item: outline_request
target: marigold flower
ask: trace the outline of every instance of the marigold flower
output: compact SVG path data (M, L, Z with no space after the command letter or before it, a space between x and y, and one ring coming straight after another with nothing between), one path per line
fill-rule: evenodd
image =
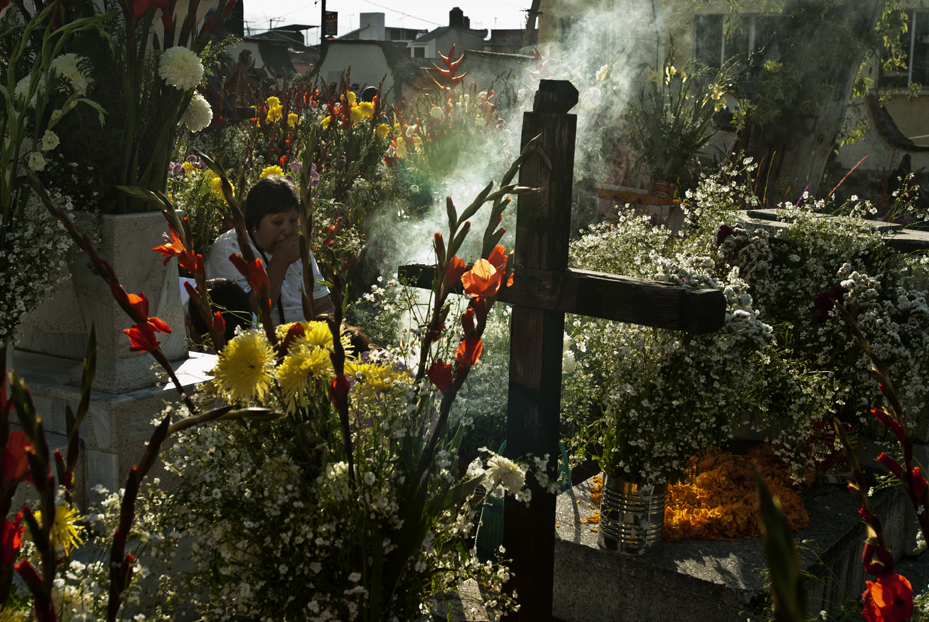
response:
M384 123L378 124L375 130L376 134L379 138L383 138L387 136L390 130L389 124Z
M196 53L186 47L175 46L163 52L159 60L158 74L168 84L180 90L186 90L198 86L203 78L204 69L200 60Z
M290 113L288 116L288 125L291 127L296 127L299 123L299 117L298 115L294 113Z
M356 107L358 111L362 114L363 118L372 118L374 111L374 105L370 102L361 102Z
M269 108L268 114L266 118L266 122L270 124L275 122L281 119L283 115L283 108L279 106Z
M360 122L364 117L365 119L363 112L356 106L351 108L350 112L350 116L352 123Z
M258 399L264 397L276 376L274 364L275 358L274 351L261 330L251 329L242 332L230 341L219 355L213 373L215 385L221 393L236 401Z

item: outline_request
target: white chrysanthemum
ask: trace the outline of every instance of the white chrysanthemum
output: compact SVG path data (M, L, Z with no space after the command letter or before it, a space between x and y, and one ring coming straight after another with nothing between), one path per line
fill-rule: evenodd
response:
M57 147L60 143L59 137L54 132L50 130L46 130L41 140L42 149L45 151L49 151Z
M84 58L72 53L68 53L59 56L52 61L51 66L57 73L68 80L75 92L81 95L85 95L92 80L79 69L78 64Z
M516 463L502 456L494 455L488 461L488 467L485 472L488 479L488 484L490 488L494 488L500 484L513 495L522 489L525 484L525 471L519 467Z
M186 47L176 46L165 51L160 58L158 71L160 76L170 85L180 90L185 90L196 87L202 79L204 70L200 60L196 53Z
M44 170L46 163L44 156L39 152L31 152L29 160L29 166L32 170L36 171L40 171Z
M195 92L187 108L179 121L179 125L184 124L192 132L198 132L207 127L211 122L213 114L210 105L200 93Z

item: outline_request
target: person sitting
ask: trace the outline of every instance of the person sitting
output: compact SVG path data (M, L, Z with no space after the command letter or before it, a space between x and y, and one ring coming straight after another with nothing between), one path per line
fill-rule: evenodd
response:
M299 246L299 195L293 182L283 177L271 175L259 180L250 190L245 200L245 221L254 255L262 259L268 276L272 305L272 320L275 326L288 322L305 321L302 304L303 272ZM246 292L251 291L247 281L234 266L228 257L240 253L235 229L221 235L212 245L205 262L206 277L210 279L224 278L239 284ZM334 313L334 307L314 257L310 252L309 260L313 273L313 308L316 315Z
M236 328L240 326L244 329L252 327L254 323L250 301L246 292L236 283L224 278L210 279L206 283L210 299L210 306L213 313L219 311L224 321L225 327L224 335L227 343L236 336ZM189 299L185 311L185 321L191 341L197 344L201 344L204 337L210 333L206 323L193 302Z

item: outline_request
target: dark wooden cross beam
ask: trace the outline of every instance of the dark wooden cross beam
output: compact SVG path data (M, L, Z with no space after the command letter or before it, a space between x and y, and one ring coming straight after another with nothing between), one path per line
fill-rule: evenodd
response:
M674 285L568 268L568 257L576 117L567 112L578 102L577 90L568 82L542 80L532 110L524 115L521 145L541 134L537 151L520 168L519 185L540 188L541 193L519 195L517 206L514 282L498 299L512 304L506 456L512 458L549 455L554 463L559 455L562 352L565 313L569 313L695 333L715 332L724 325L725 297L716 290L689 291ZM528 507L509 498L505 501L504 544L515 577L507 588L516 589L521 610L507 619L536 622L552 620L556 496L546 492L530 477L532 500ZM431 289L436 272L419 266L403 266L400 271L404 281Z

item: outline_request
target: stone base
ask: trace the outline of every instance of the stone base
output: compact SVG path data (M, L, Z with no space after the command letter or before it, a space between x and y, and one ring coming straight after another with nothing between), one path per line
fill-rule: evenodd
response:
M566 622L601 620L656 622L685 618L694 622L723 622L763 618L757 610L764 605L767 592L766 562L760 537L734 541L690 540L666 543L663 553L648 557L627 557L599 549L593 526L576 522L590 514L589 480L559 496L557 510L553 617ZM861 564L865 529L857 514L858 504L843 486L823 486L803 493L811 519L810 526L795 535L804 569L822 580L807 585L809 610L814 615L823 610L835 615L845 599L856 599L864 589L865 576ZM871 502L882 521L888 541L898 558L903 551L905 502L901 491L894 489L874 495Z
M90 408L80 430L80 458L75 476L75 498L81 508L86 509L88 501L95 500L88 492L99 484L113 492L124 486L131 467L137 464L154 429L152 424L155 414L161 412L166 404L178 401L178 393L171 382L120 394L110 394L92 390ZM66 428L65 409L69 404L74 411L80 402L80 389L70 384L74 361L17 350L13 359L14 369L30 389L37 411L45 426L51 451L66 449ZM193 392L199 384L209 379L208 373L215 364L216 356L191 352L190 357L175 364L175 372L187 392ZM149 356L147 366L158 365ZM11 422L16 425L15 414ZM162 476L153 472L151 476Z

